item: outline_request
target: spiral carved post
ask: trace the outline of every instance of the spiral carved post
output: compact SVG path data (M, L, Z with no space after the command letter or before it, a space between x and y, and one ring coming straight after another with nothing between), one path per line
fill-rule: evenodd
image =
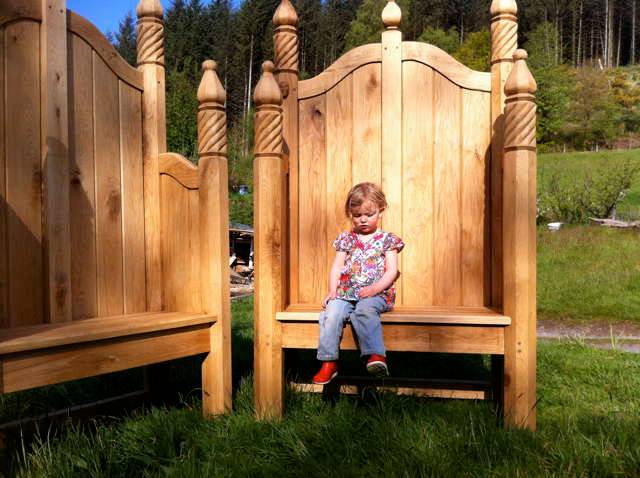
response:
M281 89L283 98L283 169L290 174L291 182L283 185L285 195L283 201L288 204L288 193L297 198L298 190L298 107L299 53L297 25L298 17L294 7L289 0L282 0L273 16L274 32L274 47L276 79ZM283 224L289 227L288 237L297 237L297 225L286 217L288 209L283 207ZM287 258L288 252L292 258L297 257L297 249L289 251L289 247L283 247L283 260L285 264L291 263ZM293 281L298 281L298 266L291 264L287 272ZM292 287L290 302L297 302L297 287ZM296 201L292 206L291 215L292 219L298 217ZM292 248L297 248L297 241L293 240L289 242ZM287 289L283 288L283 294L287 295Z
M283 122L281 90L273 74L275 67L272 62L264 62L262 76L255 89L254 98L256 109L255 123L254 198L255 259L254 354L254 387L256 412L259 418L275 418L281 416L284 387L283 374L283 358L281 346L281 328L274 314L284 309L285 267L283 250L286 224L283 220L286 207L284 191L285 185L285 176L283 168Z
M490 8L491 20L491 76L492 80L491 95L492 147L491 181L492 251L492 285L491 289L492 305L496 307L502 307L502 285L503 281L502 260L502 179L504 112L504 85L512 67L513 55L517 47L517 6L515 0L493 0Z
M162 291L160 234L160 219L159 154L166 152L165 93L164 44L163 10L159 0L140 0L137 9L138 22L137 29L137 56L138 68L143 73L144 88L142 99L143 121L143 159L144 181L145 236L147 291L147 311L161 311L163 302Z
M523 50L517 50L513 56L515 63L505 85L506 100L505 119L503 187L504 229L504 314L510 317L513 323L505 329L505 355L504 362L505 376L504 399L506 425L535 429L536 423L536 110L535 99L536 83L526 64L527 53Z
M221 414L231 410L232 389L231 368L231 331L229 259L228 181L226 119L225 103L226 93L216 73L217 64L213 61L208 60L203 63L203 75L198 91L198 103L199 204L201 279L203 312L215 315L218 321L210 328L211 351L203 364L203 413L208 414Z

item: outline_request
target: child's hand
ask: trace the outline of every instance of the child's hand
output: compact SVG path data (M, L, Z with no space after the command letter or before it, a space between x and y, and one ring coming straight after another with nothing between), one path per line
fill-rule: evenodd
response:
M372 285L364 287L359 291L359 297L362 298L366 298L376 296L377 292L376 288Z
M336 294L335 292L331 292L323 299L322 303L322 307L325 308L330 300L332 300L336 298Z

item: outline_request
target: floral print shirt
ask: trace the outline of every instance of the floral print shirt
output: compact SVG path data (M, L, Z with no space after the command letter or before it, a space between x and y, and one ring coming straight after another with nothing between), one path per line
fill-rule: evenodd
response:
M396 250L400 252L404 247L403 241L393 233L377 230L367 241L362 241L355 232L344 232L338 235L333 244L336 251L347 252L345 263L340 275L339 284L337 290L337 297L346 300L359 300L359 293L360 289L373 284L381 279L385 271L385 253L390 250ZM395 300L395 289L393 285L378 295L384 298L387 304L387 311L393 307Z

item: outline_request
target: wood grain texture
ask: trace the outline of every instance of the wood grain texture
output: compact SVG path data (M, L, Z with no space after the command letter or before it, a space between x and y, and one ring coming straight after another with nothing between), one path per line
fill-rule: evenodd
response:
M434 273L435 280L434 305L461 305L461 186L461 89L437 73L434 78L434 138L435 142L434 151Z
M159 155L159 173L170 176L186 188L191 189L197 189L199 186L199 181L198 168L190 161L185 158L181 155L174 153L164 153Z
M351 228L350 220L346 217L344 207L347 194L353 185L351 175L351 166L353 159L352 142L353 124L352 120L353 90L352 76L348 76L335 87L327 93L326 98L327 103L326 142L327 153L326 164L327 192L326 196L327 226L323 246L326 251L327 267L327 275L335 256L336 252L332 245L338 234ZM325 280L325 288L328 280L328 274Z
M18 19L42 20L42 7L41 0L4 0L0 5L0 26Z
M401 305L428 305L434 303L434 290L436 279L434 275L433 196L434 152L433 100L434 86L434 74L432 69L415 62L404 62L402 84L403 94L402 101L403 123L402 202L403 238L406 245L399 257L403 295Z
M130 65L127 61L123 59L114 47L109 41L98 29L98 28L83 17L67 9L67 29L87 42L113 73L121 80L133 87L141 91L143 90L143 76L141 72Z
M486 326L480 327L457 325L431 325L385 324L383 328L385 347L388 351L407 352L427 352L481 354L504 354L504 326ZM318 344L319 329L318 324L298 322L282 323L282 348L293 348L316 349ZM340 346L342 350L357 350L351 326L344 329L343 339Z
M63 322L70 321L72 317L71 302L71 285L69 199L69 156L68 81L69 73L68 63L67 30L64 0L44 0L43 5L44 16L41 28L42 57L41 62L41 105L42 143L41 147L43 174L43 243L46 295L45 300L46 320L52 322Z
M2 392L6 393L71 380L157 363L206 352L209 350L209 327L205 325L179 331L160 332L139 337L132 337L70 347L59 350L13 356L3 360L2 379Z
M165 310L187 312L197 312L202 310L200 272L199 258L200 254L199 211L197 197L197 191L191 191L185 188L171 177L166 175L161 175L161 220L163 283L165 302Z
M300 137L304 139L300 143L299 163L300 167L298 207L299 211L299 261L300 267L298 279L298 296L300 301L310 303L319 303L327 289L327 221L326 206L327 202L326 129L326 95L301 101L299 113L300 123Z
M72 319L82 319L97 316L97 278L95 212L95 178L93 94L93 53L89 45L77 36L69 35L70 86L69 91L70 96L69 117L70 177L69 198L70 212L71 264Z
M490 282L485 271L486 259L490 257L490 249L485 232L490 226L488 219L490 212L490 205L487 186L490 164L490 96L486 93L463 90L462 97L462 111L463 119L461 132L462 148L462 167L461 178L462 182L461 227L462 240L461 257L462 268L461 273L462 305L477 306L489 304L490 290Z
M143 160L144 182L145 237L147 296L147 310L154 311L162 310L163 303L162 292L162 268L160 227L160 196L159 155L166 152L165 95L165 76L163 67L155 64L145 64L140 66L144 78L143 107Z
M402 194L403 182L402 125L402 33L398 30L389 30L382 33L382 63L381 126L382 130L381 143L381 183L382 189L385 193L388 205L388 211L383 215L381 226L386 230L403 237L403 221ZM403 291L403 284L401 280L396 285L396 299L398 303L402 303Z
M141 93L119 80L120 110L120 149L121 164L123 260L124 313L131 313L146 311L145 243L144 236L144 204L143 181L142 144L142 116Z
M67 323L38 325L15 328L0 331L0 354L9 354L32 351L82 343L153 332L176 329L215 322L217 318L209 314L165 312L157 313L144 312L144 313L105 317L74 321Z
M45 283L42 253L41 135L40 120L41 109L40 102L40 24L30 21L18 21L7 26L5 30L6 65L11 65L12 74L6 76L6 118L12 118L6 124L6 151L7 157L6 170L7 234L10 279L9 286L10 326L16 326L36 324L44 321L44 297Z
M7 250L8 250L7 237L7 208L6 185L6 167L7 163L6 150L6 135L5 137L7 98L6 100L5 86L6 82L5 75L5 64L6 52L5 31L4 27L0 27L0 328L10 327L8 292L8 286L9 276Z
M425 308L421 310L408 310L401 308L380 315L382 323L432 324L471 325L500 325L505 326L511 323L510 318L490 309L480 309L468 308L471 310L465 310L465 308L454 308L448 310ZM297 311L288 309L287 311L276 313L276 320L287 322L318 322L318 317L321 310L301 310Z
M121 188L119 94L117 77L109 70L104 62L94 52L94 113L96 196L96 235L98 316L105 316L122 314L124 309L123 292L122 194Z
M381 117L382 113L381 102L381 63L373 63L360 68L353 73L353 141L352 145L354 157L359 158L352 162L352 180L353 184L367 181L380 184L382 179L381 164L381 144L382 128Z

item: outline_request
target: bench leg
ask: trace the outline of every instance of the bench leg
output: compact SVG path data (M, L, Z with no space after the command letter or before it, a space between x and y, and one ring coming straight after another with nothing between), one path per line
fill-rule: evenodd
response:
M496 414L502 425L504 421L503 412L504 414L504 355L491 355L491 377L492 397L496 410Z
M216 415L231 412L232 404L231 354L230 338L223 328L224 326L221 320L212 325L210 329L210 351L203 363L202 368L202 391L203 415Z
M281 347L281 327L277 322L272 321L271 337L263 336L255 339L254 354L254 387L256 414L259 419L276 419L281 417L283 413L284 375L284 351Z

